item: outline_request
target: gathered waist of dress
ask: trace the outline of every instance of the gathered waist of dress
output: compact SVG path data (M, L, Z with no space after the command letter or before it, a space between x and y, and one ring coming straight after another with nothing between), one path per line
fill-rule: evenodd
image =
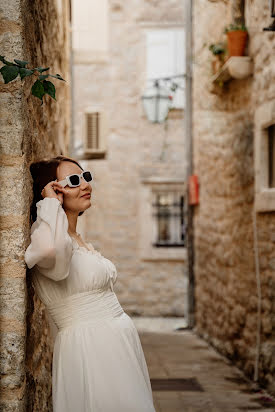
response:
M117 317L124 313L124 311L119 302L115 293L109 289L107 290L95 290L74 294L54 303L47 305L47 308L55 323L59 331L72 326L76 326L85 323L92 323L99 322L103 320L112 319Z

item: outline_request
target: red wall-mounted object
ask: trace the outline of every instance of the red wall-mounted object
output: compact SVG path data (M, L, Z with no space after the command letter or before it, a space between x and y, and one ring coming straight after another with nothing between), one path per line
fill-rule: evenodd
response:
M195 205L199 204L199 187L198 176L196 175L191 175L189 178L188 184L189 190L189 204L191 205Z

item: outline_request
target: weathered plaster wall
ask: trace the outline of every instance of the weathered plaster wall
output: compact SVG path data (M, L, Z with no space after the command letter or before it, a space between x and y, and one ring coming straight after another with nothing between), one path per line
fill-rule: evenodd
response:
M34 293L31 283L31 275L26 270L24 262L24 251L29 242L29 209L32 193L32 186L29 165L33 161L65 151L68 142L70 101L69 96L69 72L68 5L66 0L59 2L59 15L56 2L49 0L44 2L24 0L0 1L0 35L1 53L9 60L14 58L29 60L31 67L50 66L53 73L60 73L68 80L66 84L56 81L57 91L57 103L48 96L42 108L38 99L30 95L31 80L26 78L23 87L20 80L15 80L6 85L1 82L1 113L0 170L1 192L0 198L1 240L0 262L1 266L1 305L0 309L1 323L1 394L0 409L7 411L48 411L52 410L51 399L51 377L52 341L43 305Z
M248 54L254 59L254 76L244 81L234 80L220 89L211 85L210 79L211 75L210 54L207 46L220 39L225 25L231 22L231 2L196 0L194 4L194 87L193 91L194 113L193 121L194 141L194 157L195 173L199 175L200 183L200 204L195 211L195 223L196 330L217 348L237 363L249 376L253 377L256 348L257 310L257 293L253 246L253 226L252 222L254 199L254 154L253 150L254 130L254 114L261 103L270 101L275 98L274 80L275 76L275 34L261 31L271 22L268 16L268 2L253 1L246 5L245 18L249 33ZM274 289L275 275L274 264L275 248L274 237L275 213L259 213L257 218L262 289L262 341L260 363L260 381L275 393L275 357Z
M183 123L183 112L175 113L169 118L167 136L163 125L150 124L143 114L141 99L145 84L146 56L145 33L146 27L167 27L176 23L184 25L183 1L169 1L169 8L165 1L116 1L109 1L109 56L105 63L74 64L75 110L75 137L80 140L83 135L83 113L86 107L99 106L106 112L109 130L107 140L107 159L89 161L89 165L95 176L92 208L82 216L83 234L107 257L113 260L117 267L119 275L115 290L123 307L128 313L153 316L164 315L183 315L184 311L185 288L184 279L185 268L184 251L179 261L143 260L140 255L139 245L141 220L143 216L143 210L148 205L141 202L142 179L154 177L184 179L185 175ZM165 149L161 158L163 146Z

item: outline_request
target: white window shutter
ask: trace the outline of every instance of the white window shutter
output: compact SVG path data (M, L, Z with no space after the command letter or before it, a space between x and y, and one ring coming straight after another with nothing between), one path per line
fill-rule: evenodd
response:
M146 32L147 59L147 81L153 79L167 77L184 74L185 72L185 33L184 29L153 29ZM171 107L180 108L184 108L184 93L185 91L178 88L174 95ZM183 87L186 81L182 78L178 78L177 81Z
M157 78L164 77L172 75L174 71L173 52L173 33L168 30L154 30L147 32L147 80Z
M186 73L185 54L185 30L174 30L174 71L175 75ZM184 108L185 104L185 90L183 90L178 88L173 98L172 107L177 108ZM181 87L185 87L185 79L181 78L179 79Z
M181 74L186 72L185 57L185 31L183 30L174 30L174 60L175 74Z

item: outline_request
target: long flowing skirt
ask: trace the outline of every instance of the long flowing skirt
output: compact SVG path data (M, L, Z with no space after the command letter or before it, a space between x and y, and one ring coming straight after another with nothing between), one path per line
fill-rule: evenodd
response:
M114 292L105 290L101 292L86 292L71 296L48 308L59 330L55 340L53 356L52 382L53 412L155 412L150 381L147 366L138 333L132 320L122 309Z

